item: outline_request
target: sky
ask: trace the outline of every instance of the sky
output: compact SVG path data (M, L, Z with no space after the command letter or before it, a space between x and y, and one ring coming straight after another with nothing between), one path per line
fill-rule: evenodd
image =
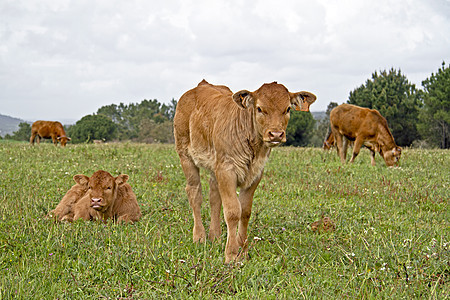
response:
M344 103L348 100L349 93L366 82L374 72L393 68L402 72L410 82L421 88L421 82L439 70L443 61L450 64L450 0L343 0L339 1L331 0L166 0L160 1L150 0L0 0L0 114L7 115L29 121L41 120L57 120L72 124L84 116L95 113L103 105L138 103L145 99L156 99L162 103L178 100L184 92L194 87L203 79L213 84L227 85L234 92L244 89L254 91L265 83L276 81L285 85L292 92L309 91L317 95L317 100L311 107L311 111L324 111L330 102Z

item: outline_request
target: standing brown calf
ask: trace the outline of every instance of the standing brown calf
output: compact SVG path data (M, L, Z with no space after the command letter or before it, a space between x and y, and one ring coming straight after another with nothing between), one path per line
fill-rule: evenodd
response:
M365 108L349 104L341 104L333 109L330 114L330 121L332 133L335 139L335 144L342 163L346 161L347 144L344 139L354 141L353 154L350 162L353 162L363 145L367 147L371 152L371 164L375 166L375 152L379 152L384 159L387 166L392 166L396 164L400 158L402 149L395 144L394 139L390 131L386 120L377 110Z
M220 213L222 204L227 228L227 240L225 250L225 263L235 260L240 246L246 253L247 247L247 230L254 193L262 177L264 167L272 148L286 141L286 129L290 116L291 107L308 112L309 106L317 98L309 92L290 93L283 85L275 83L265 84L253 92L243 90L233 94L229 88L210 84L203 80L197 87L185 93L179 100L174 120L174 128L176 147L187 182L186 189L194 220L193 235L193 242L204 242L206 235L201 216L202 195L199 171L201 166L211 173L209 194L211 211L211 221L208 239L213 240L221 236ZM238 187L240 188L239 197L235 194Z
M138 221L141 216L141 212L134 193L127 181L129 176L124 174L114 177L104 170L98 170L90 177L83 175L75 175L74 179L77 183L66 194L58 205L50 214L59 220L73 221L78 219L91 220L100 220L104 221L111 219L121 222L133 222ZM79 196L83 190L87 190L80 198Z
M51 138L56 147L58 141L60 142L62 147L65 147L67 142L71 140L69 137L67 137L63 127L61 123L57 121L44 121L40 120L33 123L31 129L30 144L34 145L34 141L37 136L37 142L39 145L41 137L47 139Z

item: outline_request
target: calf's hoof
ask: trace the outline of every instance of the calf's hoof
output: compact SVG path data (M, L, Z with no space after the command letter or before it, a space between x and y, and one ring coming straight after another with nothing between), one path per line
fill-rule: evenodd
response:
M237 255L238 254L226 254L225 257L225 264L227 264L235 262Z
M226 264L231 263L237 260L238 255L239 251L238 252L239 248L237 245L234 247L227 247L226 245L225 252L225 262Z
M216 240L220 240L221 238L221 233L220 231L216 231L210 230L208 237L208 239L212 242Z
M206 240L206 236L205 229L203 228L195 228L194 226L193 233L193 242L195 243L199 242L200 243L204 243Z

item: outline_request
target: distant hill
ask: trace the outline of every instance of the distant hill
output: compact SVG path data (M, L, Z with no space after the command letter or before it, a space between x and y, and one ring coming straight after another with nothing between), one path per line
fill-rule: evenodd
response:
M327 117L326 112L324 111L321 111L317 112L311 112L311 115L312 113L314 119L318 121L319 121Z
M11 134L19 129L19 124L22 122L26 122L31 124L32 122L22 120L22 119L12 117L0 114L0 136L3 137L7 134ZM311 112L312 115L315 120L319 121L322 119L327 117L325 111L322 111L318 112ZM72 119L70 119L65 120L61 120L61 121L64 125L68 125L75 124L75 121Z
M7 134L11 134L19 129L19 125L21 122L25 122L25 121L18 118L16 118L0 114L0 136L3 137Z

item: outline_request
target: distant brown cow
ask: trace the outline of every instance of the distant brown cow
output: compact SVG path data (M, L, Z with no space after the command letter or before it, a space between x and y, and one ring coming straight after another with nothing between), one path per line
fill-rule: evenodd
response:
M344 142L344 138L354 142L353 153L350 162L353 162L356 157L359 153L361 146L366 146L371 152L371 164L375 166L375 152L379 152L384 159L387 166L392 166L396 164L400 158L402 149L395 144L394 139L390 131L386 120L377 110L365 108L349 104L342 104L332 110L330 114L330 119L331 129L335 139L336 148L343 164L346 159L347 146Z
M174 121L174 128L176 147L187 182L186 189L194 220L193 235L193 242L204 242L206 236L201 217L202 196L199 171L200 166L207 169L211 172L209 193L211 212L209 239L213 240L221 236L220 217L221 204L223 206L224 216L227 226L227 241L225 249L225 263L231 262L236 259L240 245L245 253L247 249L247 229L252 207L253 195L262 177L264 167L272 148L286 141L286 129L290 116L290 110L292 106L299 110L308 111L316 96L308 92L290 93L283 85L275 83L265 84L253 92L243 90L233 94L228 87L212 85L203 80L197 87L185 93L178 102ZM240 188L239 198L236 193L238 187ZM235 234L239 223L238 234Z
M134 222L139 220L141 213L134 193L130 185L126 182L129 177L124 174L114 177L104 170L98 170L90 178L84 175L75 175L74 179L77 183L67 193L55 209L49 214L60 220L72 221L77 219L92 220L100 220L104 221L111 219L121 222ZM87 190L81 198L77 198L82 194L83 189Z
M57 145L58 141L60 142L62 147L65 147L66 143L72 139L68 138L61 123L57 121L44 121L40 120L33 123L31 128L31 132L30 143L34 146L34 141L37 135L37 143L39 144L41 138L49 139L51 138L54 144Z

